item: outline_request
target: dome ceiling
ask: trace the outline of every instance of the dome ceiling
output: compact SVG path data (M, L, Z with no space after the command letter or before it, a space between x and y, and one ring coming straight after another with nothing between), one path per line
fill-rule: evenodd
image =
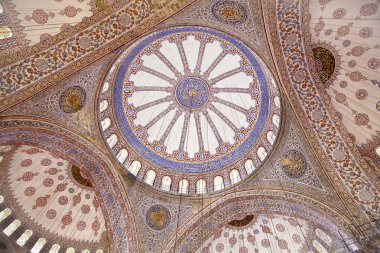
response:
M0 55L10 49L31 46L50 38L54 35L64 31L70 28L84 19L89 17L98 11L105 9L113 0L106 1L84 0L79 1L73 0L51 0L45 1L31 0L27 1L19 0L1 1L0 6Z
M380 143L380 55L379 32L378 26L380 17L379 2L370 0L362 1L326 0L328 1L311 1L309 7L311 18L310 25L316 69L321 79L342 122L346 128L352 140L361 148L365 147L366 151L364 155L374 151Z
M326 252L332 246L333 240L329 235L319 228L315 228L312 223L302 219L284 215L265 214L263 215L254 215L252 221L246 225L241 225L243 220L234 220L236 225L225 225L208 238L196 252L209 253L215 252L222 253L237 252L242 253L257 252L310 252L316 250L316 252Z
M278 88L269 70L259 57L239 41L223 33L208 28L192 27L180 27L158 31L137 42L120 55L106 77L99 101L99 118L104 137L117 158L128 167L138 162L137 169L129 168L133 175L151 168L149 183L154 184L157 173L161 177L170 174L170 182L177 183L179 178L183 177L193 185L197 179L205 179L201 186L212 190L213 178L218 175L222 176L222 187L232 184L245 177L261 164L272 148L278 134L280 123L280 100ZM224 170L231 171L235 162L247 163L247 169L243 172L236 171L236 176L224 178ZM195 174L199 178L191 178Z
M0 110L4 110L4 133L0 138L30 144L0 148L0 166L13 165L1 169L0 222L1 233L15 245L26 242L25 249L37 247L33 252L101 252L105 249L114 252L142 252L177 251L222 252L239 251L243 253L269 250L334 252L333 245L343 239L332 235L341 229L325 230L317 224L328 224L330 218L344 228L348 224L359 225L366 221L366 214L376 213L376 192L360 163L364 163L359 154L351 154L351 143L339 121L344 139L331 121L337 120L328 103L319 98L303 54L303 42L308 40L308 30L301 31L299 20L308 20L301 9L305 1L214 0L186 1L165 1L120 1L106 11L26 50L4 61ZM337 41L324 41L320 35L313 45L316 70L326 88L330 89L342 73L346 55L350 57L349 68L358 67L359 59L352 43L342 56ZM246 182L220 194L192 196L183 198L147 187L134 181L141 181L160 190L190 194L220 191L249 178ZM274 67L273 61L282 63L276 66L287 96L283 105L276 82L267 65ZM357 20L361 21L377 12L377 3L359 3L361 16ZM334 0L321 0L311 4L325 12ZM348 71L344 75L349 88L355 75ZM335 87L330 98L347 100L347 94L337 95ZM363 29L360 36L373 39L370 29ZM243 207L251 217L235 216ZM92 180L76 166L71 161L89 171ZM63 159L55 155L54 148L62 148ZM48 0L71 4L77 8L71 0ZM370 101L362 91L359 101ZM315 216L307 207L322 211ZM103 203L104 218L96 197ZM355 110L354 114L362 116L368 112ZM333 10L322 15L326 22ZM32 147L29 140L36 143L47 146ZM299 133L292 135L286 132L289 128ZM257 19L269 21L262 27ZM292 128L299 121L303 129ZM345 15L345 10L338 10L336 15ZM377 46L370 49L364 48L364 56ZM282 112L288 111L285 124ZM34 134L34 129L41 129L41 134ZM110 236L107 241L105 222ZM57 123L54 127L44 121ZM62 134L64 139L52 138ZM241 198L241 206L234 201ZM370 68L376 68L374 59ZM115 162L107 160L112 155ZM53 11L40 7L44 12ZM365 70L354 69L364 74Z
M15 147L7 146L0 147L2 171L2 180L0 192L4 197L5 206L11 210L10 215L21 222L28 230L52 244L58 244L60 248L91 249L97 250L106 248L104 237L106 230L104 219L100 205L90 182L78 167L74 166L67 161L45 150L31 146L24 145ZM30 236L25 239L28 240Z

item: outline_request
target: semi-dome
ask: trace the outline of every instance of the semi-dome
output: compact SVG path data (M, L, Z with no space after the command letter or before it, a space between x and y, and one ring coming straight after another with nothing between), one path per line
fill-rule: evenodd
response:
M115 158L121 162L129 172L146 183L162 189L183 193L200 193L220 190L242 180L259 168L272 149L279 132L281 111L279 90L269 69L257 54L240 41L222 32L208 28L187 26L164 29L153 33L141 39L123 51L116 60L105 77L103 86L99 96L98 118L103 136Z

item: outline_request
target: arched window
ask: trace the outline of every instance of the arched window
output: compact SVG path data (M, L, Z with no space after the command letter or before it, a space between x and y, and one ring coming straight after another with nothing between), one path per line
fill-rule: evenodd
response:
M126 159L128 155L128 151L125 149L121 149L118 153L116 157L119 161L119 162L123 164Z
M280 98L277 96L274 97L274 102L276 107L280 108L281 106Z
M21 224L20 220L15 220L10 224L3 230L4 234L6 234L8 236L12 235Z
M206 181L203 179L199 179L196 183L196 193L199 194L206 193L207 191L206 187L207 187Z
M107 142L110 148L112 149L116 144L118 140L117 136L115 135L117 134L112 134L107 138Z
M279 127L280 123L280 119L279 115L275 114L274 114L272 118L272 120L273 124L277 127Z
M145 175L144 179L144 183L145 182L150 185L153 185L156 177L156 172L153 170L148 170Z
M316 235L328 245L330 245L332 242L332 238L323 231L317 228L315 231Z
M378 146L375 151L378 157L380 157L380 146Z
M317 251L319 253L328 253L328 252L323 245L319 244L321 243L316 240L313 240L312 243L314 247Z
M107 130L110 126L111 125L111 121L108 117L104 119L101 121L101 126L103 131Z
M133 161L130 167L129 168L129 172L135 176L137 176L137 175L141 168L141 163L138 161Z
M276 137L276 136L272 131L268 131L267 135L267 139L270 144L273 145L275 141Z
M103 250L101 249L99 249L95 252L98 253L103 253Z
M263 147L259 147L257 151L257 154L260 160L263 161L266 157L268 153L267 152L265 148Z
M245 169L248 175L252 173L255 169L255 167L253 161L251 159L247 159L249 160L246 160L245 165Z
M23 234L17 239L16 243L20 246L24 246L25 244L33 234L33 231L29 230L25 230Z
M46 239L44 238L39 238L35 244L34 245L30 252L33 253L39 253L40 251L46 243Z
M10 215L12 211L10 210L12 209L7 208L5 209L4 210L0 212L0 222L1 222Z
M4 199L4 197L0 195L0 204L3 203Z
M189 183L186 179L181 179L179 182L179 193L186 194L188 193Z
M51 248L49 252L50 253L58 253L61 247L59 244L54 244Z
M213 181L214 181L214 191L218 191L219 190L224 189L224 181L223 177L219 176L216 176Z
M75 253L75 249L72 247L71 247L67 249L66 252L67 253Z
M232 171L231 169L230 176L231 184L234 184L240 181L241 179L239 171L235 169L233 169Z
M89 253L91 252L87 249L85 249L81 251L83 252L81 253Z
M108 105L108 101L106 100L102 100L99 105L99 109L100 113L107 109Z
M167 176L164 176L161 181L161 189L166 190L170 190L171 185L172 181L171 177Z
M104 92L108 91L109 87L109 82L105 82L103 85L101 92L102 93L106 93Z

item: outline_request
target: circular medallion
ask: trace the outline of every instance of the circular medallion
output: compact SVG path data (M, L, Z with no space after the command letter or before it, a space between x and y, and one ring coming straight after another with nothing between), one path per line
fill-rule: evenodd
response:
M19 164L23 167L28 167L32 164L32 160L30 159L25 159Z
M165 228L169 225L171 217L170 211L165 207L161 205L155 205L151 207L147 210L146 216L146 220L149 226L154 229L157 230L161 230Z
M292 178L300 178L305 172L307 167L307 163L305 158L302 153L296 150L289 150L281 160L281 164L283 172L289 177Z
M70 87L63 92L60 97L59 101L59 105L62 111L66 113L73 113L77 112L81 109L82 109L85 103L86 97L86 93L84 89L82 87L78 86L72 86L74 87Z
M178 84L175 91L175 95L177 100L180 105L187 109L194 110L198 109L204 106L207 102L209 98L209 91L206 82L196 77L187 77L182 80Z
M313 48L313 53L316 69L319 75L320 81L324 84L330 79L334 72L335 68L335 58L333 54L327 49L322 47L315 47L317 48Z
M24 192L24 193L26 196L30 196L35 195L33 194L37 191L36 190L35 188L31 186L32 187L27 187Z
M148 166L155 171L157 177L162 173L179 173L183 176L189 174L216 173L220 170L233 170L232 166L241 159L250 159L256 168L264 161L257 154L257 149L264 145L268 154L279 131L279 123L270 124L272 117L280 117L280 104L272 101L280 101L279 92L275 81L270 71L257 55L240 41L224 33L212 29L199 27L176 27L155 32L141 39L120 55L105 77L103 88L99 97L99 119L103 135L114 155L122 164L131 164L130 172L138 173L141 167ZM268 142L267 136L268 131L273 138ZM174 184L179 182L170 181Z
M52 209L49 209L46 213L46 217L49 219L53 219L55 218L57 214L56 210Z
M216 19L217 18L221 22L234 25L243 23L247 18L247 14L246 11L242 5L236 2L227 0L228 1L219 1L215 3L212 7L212 13Z

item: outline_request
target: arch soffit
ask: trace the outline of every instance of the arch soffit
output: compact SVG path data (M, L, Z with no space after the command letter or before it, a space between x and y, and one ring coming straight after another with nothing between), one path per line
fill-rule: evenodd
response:
M99 197L100 203L104 216L112 252L136 252L138 246L137 237L135 232L134 220L128 199L124 193L124 189L120 180L110 161L91 143L80 136L68 131L60 126L44 121L39 121L23 118L16 118L4 118L0 123L0 145L19 144L26 144L31 145L55 152L63 158L85 170L91 176L91 180L95 191Z
M268 13L264 17L270 15L278 17L276 22L268 22L267 32L272 45L271 49L272 53L277 59L277 72L283 73L280 84L288 94L288 98L297 114L297 116L309 138L321 158L321 163L331 178L340 177L340 180L335 180L338 191L341 192L342 196L352 208L352 213L359 218L357 219L359 223L367 223L364 212L369 211L376 215L379 215L370 207L379 205L375 197L370 201L364 201L360 196L358 187L354 187L350 179L343 180L340 171L344 171L346 168L343 161L349 161L355 164L354 172L363 175L355 180L361 182L355 184L358 186L368 179L367 173L360 172L367 172L370 168L349 139L346 131L340 122L336 123L337 117L335 112L325 92L317 87L315 79L310 73L311 69L307 59L312 59L312 53L309 32L308 15L304 5L304 1L294 2L287 4L278 3L275 1L269 1L264 8ZM321 129L320 120L313 118L311 107L304 101L299 99L299 96L304 96L305 88L309 92L307 96L309 100L314 99L314 105L318 105L314 110L319 109L322 113L322 119L326 122L322 129L328 129L334 133L331 139L334 139L338 147L332 148L329 144L332 140L319 142L320 139L324 140L327 138L322 134L319 138L314 129ZM295 35L295 41L288 39L289 32L278 33L278 29L288 29L290 24L296 23L300 25L292 26L291 33ZM378 195L378 189L371 184L367 186L365 193L369 192L369 195L374 196ZM333 151L337 149L344 150L344 158L334 159L335 155ZM297 61L291 61L289 57L296 57ZM314 85L301 86L307 82ZM335 169L337 165L344 170ZM295 52L289 50L297 47ZM356 202L358 205L351 205ZM329 159L325 159L327 154Z
M332 118L336 121L341 121L338 116L337 111L334 107L329 101L331 95L328 95L326 87L331 84L337 77L341 68L341 63L342 61L341 56L336 53L336 50L332 50L331 46L326 43L317 43L313 45L311 38L310 25L311 19L311 15L309 11L309 1L301 1L300 7L302 11L302 18L303 22L301 28L302 32L304 35L304 41L303 41L306 54L307 64L309 67L309 72L313 78L313 80L316 84L315 86L324 102L328 111ZM313 53L313 47L317 46L321 46L327 48L334 56L336 62L334 71L332 75L325 85L321 82L316 69ZM348 132L346 128L343 123L335 124L335 126L338 130L342 138L352 153L352 154L360 166L367 172L370 168L367 163L363 156L359 151L358 147L352 141L351 137L349 137ZM365 173L379 189L380 185L374 173Z
M176 244L174 237L165 247L163 252L173 253L175 244L177 249L182 247L182 242L192 242L193 245L201 245L201 241L209 238L200 238L196 231L207 224L208 231L216 231L227 224L228 219L240 214L276 214L294 216L310 222L316 226L327 231L337 239L340 239L338 232L339 231L347 238L351 238L352 234L347 228L352 222L346 215L336 210L327 203L322 203L315 199L286 191L287 196L285 200L284 194L274 190L249 190L249 191L230 193L206 206L189 220L179 231Z

